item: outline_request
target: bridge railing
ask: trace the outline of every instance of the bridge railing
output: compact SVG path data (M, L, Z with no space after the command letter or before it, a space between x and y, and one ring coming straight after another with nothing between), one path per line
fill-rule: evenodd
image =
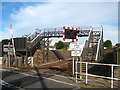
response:
M114 67L120 67L120 65L115 64L111 64L97 63L85 62L81 62L76 60L75 62L76 66L75 64L75 70L76 82L78 82L78 74L81 75L85 75L85 83L88 84L88 76L96 77L110 79L111 81L111 88L113 88L114 84L114 80L119 80L120 82L120 78L114 78ZM104 76L91 74L88 73L88 65L96 65L107 66L111 67L111 77ZM81 63L82 63L86 64L86 68L85 66L86 72L84 73L79 73L78 70L78 65L76 64Z

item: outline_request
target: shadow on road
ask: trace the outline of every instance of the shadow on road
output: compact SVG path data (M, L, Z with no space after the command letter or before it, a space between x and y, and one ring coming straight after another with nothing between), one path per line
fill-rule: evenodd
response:
M16 75L18 73L13 73L13 71L9 71L11 72L2 72L2 79L3 79L8 76Z
M47 90L47 87L44 81L44 79L43 79L41 74L40 73L38 68L36 66L35 68L37 75L38 77L39 75L39 80L42 87L43 88L45 88Z
M4 73L6 75L2 75L5 77L3 78L8 77L9 82L8 80L8 82L6 81L7 79L5 81L10 84L14 86L10 87L9 86L9 90L16 90L16 87L26 88L27 89L26 87L28 87L28 89L30 84L30 89L31 88L36 88L36 85L37 85L38 88L45 88L45 90L47 90L47 87L45 83L43 78L42 77L42 76L39 71L37 67L35 67L36 73L38 77L33 77L29 76L21 77L18 78L18 76L16 77L14 76L18 74L14 72L10 72ZM2 90L4 90L8 89L8 85L6 84L5 86L4 84ZM9 78L9 74L11 77L12 78ZM40 84L36 84L37 83L39 83L40 81ZM31 87L32 86L33 84L33 87Z

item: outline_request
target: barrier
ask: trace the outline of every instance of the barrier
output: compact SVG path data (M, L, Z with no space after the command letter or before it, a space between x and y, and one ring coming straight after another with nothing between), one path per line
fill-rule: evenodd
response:
M117 66L115 67L120 67L120 65L114 64L109 64L97 63L85 62L81 62L76 60L75 63L76 63L75 68L76 66L75 74L76 78L76 82L79 82L77 81L78 77L77 75L80 74L81 75L85 75L86 77L86 81L85 79L87 85L88 83L88 76L99 77L104 78L111 79L111 88L113 88L113 86L114 82L112 81L116 80L120 80L119 78L114 78L114 67ZM88 71L88 65L90 64L95 65L99 65L110 66L111 68L111 77L102 76L98 75L89 74ZM80 63L85 63L86 65L86 73L85 74L83 73L78 73L77 68L77 64Z

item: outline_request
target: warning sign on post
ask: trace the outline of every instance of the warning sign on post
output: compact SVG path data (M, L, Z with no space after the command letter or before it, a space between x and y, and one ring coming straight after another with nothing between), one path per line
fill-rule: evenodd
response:
M79 51L82 50L83 46L83 43L77 42L73 42L69 44L71 45L70 46L69 50L75 50Z
M81 51L71 51L71 56L80 56Z

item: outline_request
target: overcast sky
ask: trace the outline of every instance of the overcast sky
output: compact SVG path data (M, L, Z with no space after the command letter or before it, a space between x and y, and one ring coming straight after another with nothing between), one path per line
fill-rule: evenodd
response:
M53 28L65 26L101 26L101 24L104 28L104 40L110 39L113 43L114 44L118 43L118 3L116 2L49 2L49 0L45 1L47 2L2 2L2 30L0 33L2 33L2 38L1 36L0 40L6 38L10 38L10 32L9 27L11 23L13 26L14 37L19 37L25 34L27 34L31 33L37 28L41 29L42 28ZM58 39L61 40L63 39Z

